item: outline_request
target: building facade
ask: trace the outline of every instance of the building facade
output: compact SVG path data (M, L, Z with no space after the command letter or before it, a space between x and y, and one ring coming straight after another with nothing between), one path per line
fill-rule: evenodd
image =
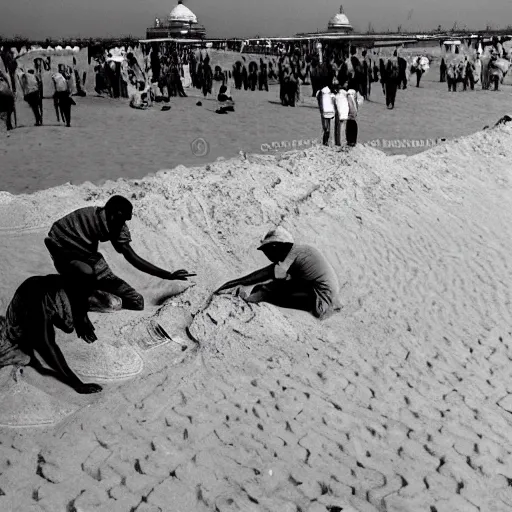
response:
M343 10L343 6L340 6L340 11L337 13L329 20L326 31L317 32L313 33L302 33L296 35L299 37L314 37L331 36L349 34L353 33L353 28Z
M189 8L184 5L182 0L179 0L177 5L171 11L166 20L162 20L156 17L153 27L148 28L146 33L147 39L170 38L199 39L204 39L206 36L206 31L204 26L199 24L196 16Z

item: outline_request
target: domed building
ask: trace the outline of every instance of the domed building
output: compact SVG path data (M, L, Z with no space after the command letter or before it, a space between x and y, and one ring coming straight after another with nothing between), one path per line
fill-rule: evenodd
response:
M298 36L304 37L327 36L334 36L338 35L349 34L353 32L353 28L343 10L341 5L338 13L331 17L328 23L327 29L328 30L314 33L302 33L296 35Z
M178 4L172 9L165 22L156 17L154 26L147 29L147 39L168 38L204 39L206 35L205 27L199 24L197 17L189 8L184 5L182 0L178 0Z
M329 20L328 25L328 32L350 33L354 30L348 19L346 15L344 14L342 5L340 8L340 12L336 14Z

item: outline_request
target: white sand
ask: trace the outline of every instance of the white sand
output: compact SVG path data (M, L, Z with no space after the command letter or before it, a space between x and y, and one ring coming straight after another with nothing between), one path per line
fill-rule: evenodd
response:
M152 364L129 382L108 384L101 396L54 429L19 433L3 430L0 454L0 484L6 509L29 510L35 501L43 510L99 510L103 511L150 510L326 511L331 507L366 511L507 511L512 501L508 480L512 463L510 378L512 250L511 174L512 126L475 134L412 157L385 157L377 150L357 146L349 155L322 148L270 158L254 156L190 170L183 167L132 183L125 181L51 189L28 196L1 196L1 312L18 284L32 272L52 272L50 260L43 249L42 236L52 220L76 207L102 203L112 194L137 195L131 228L137 253L168 269L184 268L197 272L197 283L158 312L168 333L185 337L185 325L202 346L185 350L179 364L172 343L140 354ZM225 281L267 263L256 249L260 236L279 221L301 241L317 246L331 261L343 286L343 312L321 323L305 313L282 310L267 305L249 306L235 298L217 297L208 305L209 293ZM148 295L154 282L135 271L107 245L102 249L115 272ZM123 323L133 326L158 311L152 305L144 312L93 316L98 328L121 333ZM116 348L133 346L126 336L105 340ZM44 458L40 472L50 475L51 484L35 472L38 453Z
M0 427L31 427L51 425L57 423L77 410L78 408L57 399L47 394L43 391L25 382L23 375L18 372L15 380L12 375L12 367L5 367L0 370L0 380L1 384L0 393Z

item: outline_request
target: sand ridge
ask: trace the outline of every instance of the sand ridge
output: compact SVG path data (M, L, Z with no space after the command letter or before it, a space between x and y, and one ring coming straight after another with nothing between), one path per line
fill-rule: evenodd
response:
M510 200L510 167L512 128L505 126L451 142L412 157L386 157L378 150L361 146L346 154L321 147L274 157L252 155L199 168L163 171L142 180L52 189L29 196L12 197L12 209L0 207L5 227L41 225L78 206L103 203L113 192L136 197L132 230L135 250L158 265L198 271L197 284L162 307L151 306L143 316L157 315L168 332L186 338L185 326L199 343L179 354L168 344L138 354L153 361L130 381L108 384L101 397L51 429L17 432L2 430L0 479L0 503L23 510L106 510L333 511L436 511L509 510L512 499L509 486L511 461L509 373L512 218L506 206ZM321 323L304 313L246 304L238 298L218 297L208 300L210 292L223 282L266 263L255 247L268 228L281 221L299 240L318 246L332 263L342 285L343 311ZM39 248L45 232L1 233L3 305L24 275L51 265ZM147 295L155 282L135 272L107 246L101 248L115 271ZM94 322L121 322L127 319L110 315L96 315ZM26 250L19 266L14 265L21 246ZM60 395L70 403L77 403L70 393Z

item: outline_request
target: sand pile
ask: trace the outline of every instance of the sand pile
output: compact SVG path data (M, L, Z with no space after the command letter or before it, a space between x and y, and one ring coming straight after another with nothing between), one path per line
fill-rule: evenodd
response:
M141 357L147 367L130 381L107 385L95 404L72 415L55 432L24 434L22 448L11 431L3 433L2 455L12 463L1 468L0 488L19 509L32 507L35 488L38 505L49 510L124 510L136 507L167 510L170 498L177 510L391 511L400 510L453 511L508 510L512 501L507 470L512 461L509 382L512 340L510 298L512 238L511 188L512 128L504 126L436 147L413 157L387 157L370 147L358 147L346 154L321 147L274 157L254 156L192 169L180 167L134 182L123 181L60 187L27 196L0 195L1 314L17 285L31 273L53 271L41 241L54 218L80 206L101 204L115 192L133 199L135 210L131 228L136 252L153 263L169 269L185 268L197 272L196 284L161 307L150 306L142 313L123 312L94 316L94 322L105 337L101 342ZM305 313L283 310L267 305L249 305L237 298L209 296L223 282L268 263L256 248L261 235L278 222L295 234L297 241L317 246L331 262L342 286L342 312L320 323ZM166 284L136 272L108 246L100 248L116 273L141 290L149 304L165 291ZM151 319L157 319L172 338L188 340L183 352L179 343L166 342L147 350L135 339ZM36 475L19 478L38 451L59 475L48 482ZM198 345L186 337L186 327Z

